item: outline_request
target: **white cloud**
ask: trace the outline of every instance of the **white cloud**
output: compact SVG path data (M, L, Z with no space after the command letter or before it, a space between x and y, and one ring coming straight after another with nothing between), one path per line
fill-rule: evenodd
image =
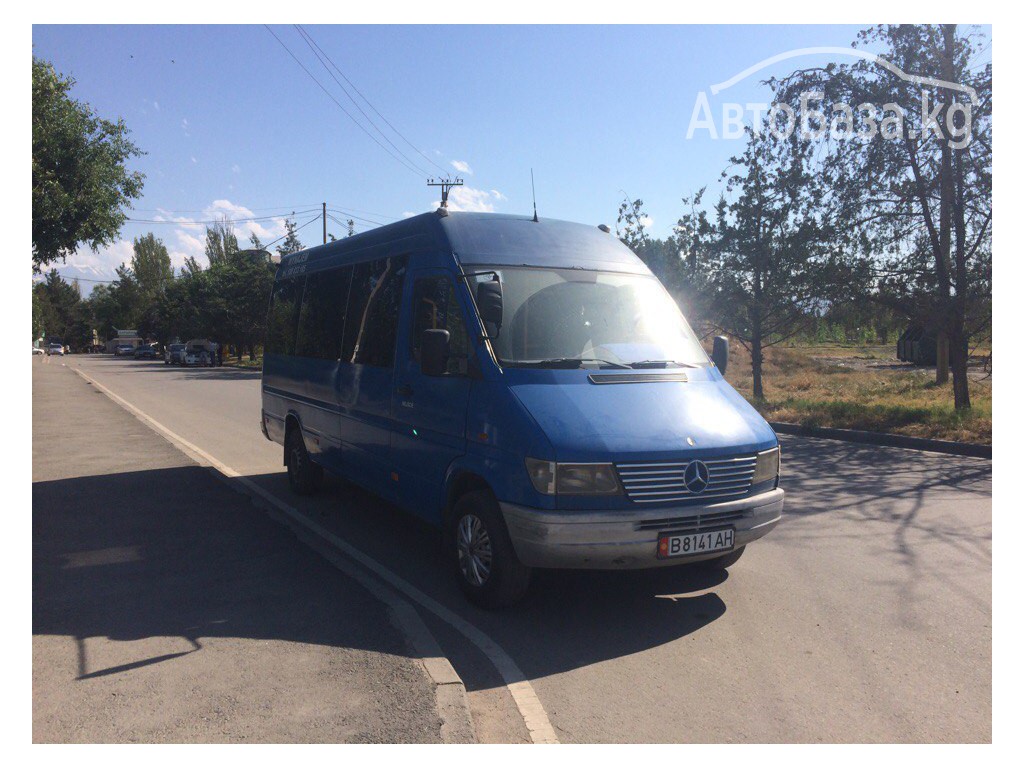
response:
M158 102L154 101L152 104L154 109L157 111L160 111L160 106Z
M402 218L409 218L413 216L418 215L416 212L408 211L403 211L402 216Z
M461 173L472 175L473 171L467 162L459 160L452 160L451 164L455 169Z
M188 119L182 119L181 126L186 136L191 136L189 131L190 127Z
M133 244L131 240L122 239L109 246L101 247L97 252L93 252L88 246L83 246L75 254L68 256L64 266L55 265L60 273L71 276L92 277L96 279L111 279L116 277L115 269L123 263L129 263L133 254Z
M197 158L195 156L191 156L191 161L193 164L197 164L198 162Z
M506 196L496 189L491 189L491 193L494 198L499 201L506 201L508 200L507 196Z
M654 218L648 215L640 217L640 222L645 228L649 228L653 226L654 222Z
M504 196L496 196L493 191L483 190L465 186L459 186L452 189L449 198L449 209L453 211L464 211L495 212L495 202L505 199Z
M232 172L236 174L237 174L241 173L241 169L239 165L237 164L233 164L231 168Z

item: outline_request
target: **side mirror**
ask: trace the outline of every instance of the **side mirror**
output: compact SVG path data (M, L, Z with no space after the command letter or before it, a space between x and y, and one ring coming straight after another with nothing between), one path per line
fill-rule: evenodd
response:
M502 324L503 308L503 298L501 281L496 278L490 281L477 283L476 292L476 304L482 320L489 336L496 336Z
M420 367L423 374L429 376L443 376L447 370L450 347L450 334L448 330L440 329L428 329L423 331L421 338L420 353Z
M712 360L723 376L725 375L728 363L729 353L729 345L728 338L724 336L718 336L714 338L712 356Z

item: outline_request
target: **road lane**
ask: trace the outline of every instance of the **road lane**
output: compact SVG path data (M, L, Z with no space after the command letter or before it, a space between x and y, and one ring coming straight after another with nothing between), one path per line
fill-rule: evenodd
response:
M508 651L533 684L561 739L568 741L989 741L991 737L991 461L802 438L783 439L783 484L788 493L785 523L751 548L729 573L677 569L630 573L541 573L528 602L504 613L485 613L465 604L447 572L433 531L348 484L333 480L313 500L291 497L283 474L280 449L259 433L259 374L233 369L180 369L153 363L73 356L67 360L179 434L296 507L485 631ZM519 739L522 733L499 725L510 709L491 670L453 634L432 625L467 685L479 727L493 730L493 738Z

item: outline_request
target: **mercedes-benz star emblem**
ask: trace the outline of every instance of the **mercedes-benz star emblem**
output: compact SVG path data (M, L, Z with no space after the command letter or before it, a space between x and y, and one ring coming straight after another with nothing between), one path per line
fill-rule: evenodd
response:
M696 494L700 493L706 489L710 481L710 473L708 467L701 460L693 460L687 466L684 472L683 480L686 488L692 493Z

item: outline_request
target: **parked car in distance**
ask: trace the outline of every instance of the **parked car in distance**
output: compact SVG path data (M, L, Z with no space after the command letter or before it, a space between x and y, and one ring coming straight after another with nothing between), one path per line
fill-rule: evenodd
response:
M709 357L672 298L645 263L606 228L559 221L442 209L282 257L271 296L263 361L261 427L266 437L282 445L289 484L298 495L315 492L326 470L341 475L442 529L449 566L469 600L488 607L508 605L524 595L533 569L641 569L698 563L718 570L734 566L747 547L777 526L783 513L779 440L765 419L725 381L729 341L719 336Z
M184 364L184 353L187 345L180 343L173 343L165 346L164 357L165 364L171 364L180 365Z
M42 348L33 346L32 350L32 354L35 355L44 355L45 353L43 349Z
M215 355L216 345L208 340L204 339L194 339L187 342L183 359L183 365L188 366L213 366L216 362Z
M135 348L133 355L134 359L156 359L158 355L155 345L151 344L142 344Z
M121 344L116 347L114 352L115 356L127 356L133 354L134 347L130 344Z
M63 356L65 353L65 349L63 345L56 343L50 343L47 348L47 354L52 355L58 355Z

